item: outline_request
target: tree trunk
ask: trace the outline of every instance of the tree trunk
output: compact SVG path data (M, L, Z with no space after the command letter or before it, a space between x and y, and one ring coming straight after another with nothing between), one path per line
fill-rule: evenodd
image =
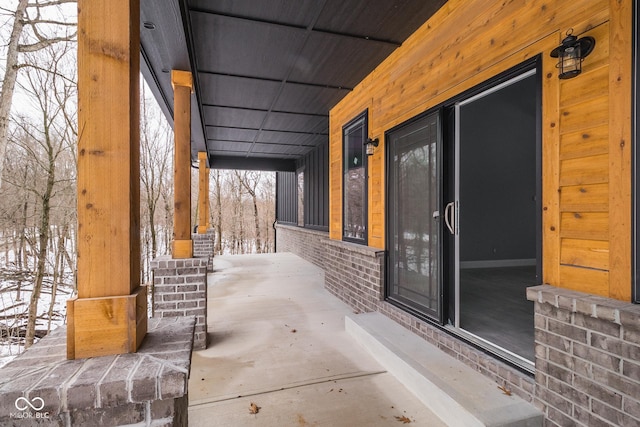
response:
M220 171L216 169L216 177L215 181L216 189L216 198L217 220L216 226L218 238L217 243L217 248L216 250L219 255L222 255L222 207L221 198Z
M65 223L63 227L62 232L58 231L55 259L55 264L53 274L53 281L51 295L51 299L48 312L48 318L47 333L49 333L51 329L51 323L53 315L58 285L62 280L64 276L64 252L65 242L68 231L68 223Z
M47 140L49 161L47 175L47 182L45 191L42 196L42 212L40 220L40 229L35 282L29 305L27 329L25 339L25 349L29 348L34 342L37 316L37 309L43 282L44 276L46 272L46 262L48 243L49 239L50 205L51 197L55 180L55 160L50 142L46 136Z
M0 188L2 185L2 179L8 139L9 115L11 108L14 91L17 78L18 67L18 46L20 37L25 24L25 15L28 4L28 0L19 0L14 19L12 30L7 48L7 55L5 65L5 72L0 93Z

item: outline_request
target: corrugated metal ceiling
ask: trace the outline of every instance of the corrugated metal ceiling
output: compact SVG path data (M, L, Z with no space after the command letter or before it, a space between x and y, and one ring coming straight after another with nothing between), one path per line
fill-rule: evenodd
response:
M194 71L196 95L194 102L193 153L204 150L205 141L212 165L232 164L270 168L268 159L281 159L274 168L281 168L328 140L328 111L339 101L441 6L444 0L142 0L141 20L154 23L154 30L142 29L143 72L170 116L173 109L169 70L176 68Z

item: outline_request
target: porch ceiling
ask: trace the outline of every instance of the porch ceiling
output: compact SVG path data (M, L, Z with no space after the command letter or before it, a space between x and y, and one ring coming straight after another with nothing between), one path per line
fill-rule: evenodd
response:
M167 117L172 123L173 99L170 77L171 68L193 71L195 91L192 108L192 158L196 160L198 151L208 151L210 166L255 169L292 170L296 159L328 140L328 111L437 10L444 4L445 0L141 0L141 70Z

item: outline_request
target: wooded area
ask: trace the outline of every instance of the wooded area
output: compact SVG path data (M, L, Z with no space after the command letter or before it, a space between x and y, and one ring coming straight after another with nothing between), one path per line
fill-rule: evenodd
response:
M65 320L65 301L74 293L76 280L76 178L78 126L77 121L76 5L74 0L16 0L0 6L0 77L2 84L0 98L0 364L4 356L30 346L34 341ZM272 251L274 240L273 224L275 217L275 177L273 173L211 170L210 178L210 220L216 236L216 253L237 254ZM172 180L173 132L143 81L141 85L140 144L142 283L148 283L151 278L149 263L154 257L169 253L173 236L173 184ZM192 168L192 225L197 224L197 170Z

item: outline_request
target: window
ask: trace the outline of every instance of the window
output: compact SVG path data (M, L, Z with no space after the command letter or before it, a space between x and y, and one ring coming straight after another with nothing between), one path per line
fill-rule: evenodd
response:
M297 225L303 227L305 226L304 203L304 169L299 169L297 172Z
M367 161L364 144L367 136L367 110L343 127L343 240L366 244L367 236Z

